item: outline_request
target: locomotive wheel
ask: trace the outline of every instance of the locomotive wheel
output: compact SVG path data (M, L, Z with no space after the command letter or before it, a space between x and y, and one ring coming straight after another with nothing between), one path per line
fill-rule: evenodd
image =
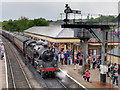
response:
M36 71L40 73L38 65L35 66Z
M37 69L37 65L35 64L34 63L34 68Z
M40 73L43 79L45 79L45 74L42 72Z
M56 73L54 71L52 74L53 77L56 77Z

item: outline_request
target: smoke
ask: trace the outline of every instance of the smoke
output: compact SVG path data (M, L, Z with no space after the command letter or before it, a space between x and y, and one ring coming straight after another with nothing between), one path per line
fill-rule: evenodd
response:
M62 72L57 72L56 75L63 83L66 83L67 81L67 75L66 77L67 71L64 71L64 73Z
M68 78L66 74L67 74L67 71L60 71L62 72L57 72L56 75L61 81L63 83L65 83L63 84L70 88L76 88L76 85L71 82Z

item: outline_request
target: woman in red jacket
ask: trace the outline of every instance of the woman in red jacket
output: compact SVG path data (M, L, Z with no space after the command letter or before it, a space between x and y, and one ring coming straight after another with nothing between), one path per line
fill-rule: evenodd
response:
M88 83L90 78L90 73L89 72L87 68L85 73Z

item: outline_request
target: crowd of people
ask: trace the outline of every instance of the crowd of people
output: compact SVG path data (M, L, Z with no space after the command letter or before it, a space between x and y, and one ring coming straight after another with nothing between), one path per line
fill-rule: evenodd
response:
M116 85L118 85L118 71L119 67L118 64L115 63L113 64L109 62L107 65L108 65L107 77L110 77L112 80L113 78L113 85L115 82L116 80ZM111 75L112 76L110 76L110 75Z
M55 48L55 56L58 62L62 65L69 65L74 64L75 66L74 70L76 70L76 65L77 65L79 66L83 64L83 53L79 52L81 51L76 51L75 49L74 54L73 56L73 51L71 50L66 50L65 52L64 48L59 48L59 46L57 46L54 44L49 47ZM101 56L97 56L93 55L94 56L88 56L87 54L86 64L88 67L85 72L86 78L89 83L90 75L89 71L92 67L93 71L95 68L98 68L100 72L101 58ZM113 64L109 62L107 64L108 67L107 76L110 77L109 73L110 75L111 73L111 77L113 80L113 84L114 84L116 80L116 85L118 85L118 71L119 67L118 64L114 63L116 64ZM74 55L74 59L73 61L73 57Z
M2 40L0 40L0 59L3 60L4 54L4 49Z
M62 65L71 65L72 64L77 65L75 64L82 65L83 63L83 53L79 51L75 50L74 49L74 54L73 56L73 51L69 49L68 50L64 50L64 48L60 48L60 47L53 43L54 44L50 44L49 46L50 48L54 48L55 54L55 56L58 62ZM94 70L96 67L97 64L97 68L100 68L101 60L99 57L93 56L88 56L87 54L86 58L87 57L86 63L89 67L90 70L91 64L94 64L92 65ZM74 59L73 57L74 55Z
M66 50L65 52L63 48L61 49L56 48L55 51L55 56L59 63L61 63L61 65L65 64L63 65L71 65L72 64L77 65L75 64L82 65L83 63L83 52L82 54L79 50L78 53L75 49L74 54L74 59L73 56L73 51L71 50ZM85 56L87 57L86 64L87 64L89 69L90 69L92 64L93 68L93 69L97 68L95 67L100 68L101 60L99 57L94 57L96 56L90 57L92 56Z

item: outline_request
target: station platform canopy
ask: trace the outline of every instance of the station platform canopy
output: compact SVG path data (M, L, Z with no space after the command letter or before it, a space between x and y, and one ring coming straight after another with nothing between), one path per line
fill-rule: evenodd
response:
M63 43L72 42L70 43L78 42L79 44L80 40L76 37L74 37L74 29L68 28L61 28L61 26L57 25L59 26L52 25L50 26L35 26L28 29L24 31L25 34L35 37L45 40L47 40L51 42L65 42ZM113 42L118 42L119 40L119 38L118 37L114 37L113 38L114 34L113 32L108 32L108 42L112 43ZM102 34L98 29L94 29L95 34L102 40L103 36ZM99 42L96 40L94 40L96 39L92 37L92 34L91 37L88 42Z
M51 25L52 26L35 26L28 29L24 31L24 33L29 35L35 37L46 40L53 42L65 42L63 43L68 42L80 42L80 40L76 37L74 37L74 30L69 28L61 28L61 26L57 25L59 26L55 26Z
M61 37L65 38L68 37L72 38L70 37L74 37L74 33L73 29L67 29L69 28L64 29L59 26L35 26L30 28L24 31L27 32L31 32L32 33L41 35L53 38L57 38Z

